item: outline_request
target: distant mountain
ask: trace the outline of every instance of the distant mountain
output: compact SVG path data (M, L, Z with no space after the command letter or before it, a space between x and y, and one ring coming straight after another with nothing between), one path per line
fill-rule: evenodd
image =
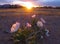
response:
M3 8L5 9L8 8L25 8L23 6L16 4L10 5L12 4L3 4L5 5L0 5L0 8L4 9ZM45 6L41 7L35 7L38 8L46 8L49 9L47 8L56 9L60 9L60 7L50 6ZM33 8L34 8L34 7L33 6Z
M0 8L22 8L23 6L15 4L16 5L7 4L3 4L5 5L0 5Z

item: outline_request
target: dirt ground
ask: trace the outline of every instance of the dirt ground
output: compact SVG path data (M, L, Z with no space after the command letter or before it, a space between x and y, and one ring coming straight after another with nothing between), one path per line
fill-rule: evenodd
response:
M13 23L15 23L16 21L19 21L21 23L22 26L22 23L26 23L26 22L29 22L30 19L31 19L30 15L26 15L25 17L24 15L19 15L19 16L11 16L9 15L9 16L0 16L0 44L13 44L13 41L9 39L10 39L12 34L9 33L6 33L10 31L10 29ZM37 15L37 18L41 18L41 17L45 19L47 23L45 25L48 30L50 30L50 36L47 38L43 40L43 43L42 44L60 44L60 16L58 16L57 14L53 16L53 14L52 15L47 15L45 16L45 15L41 15L41 14L39 14ZM4 13L7 14L7 13ZM0 12L2 14L2 13ZM8 31L6 32L6 31ZM39 43L40 44L40 43Z

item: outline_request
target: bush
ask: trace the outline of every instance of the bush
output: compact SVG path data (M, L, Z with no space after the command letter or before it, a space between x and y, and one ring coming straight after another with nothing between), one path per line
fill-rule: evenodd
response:
M18 29L18 31L14 33L14 35L13 35L13 40L15 44L18 44L21 43L21 44L38 44L36 43L36 40L42 39L46 33L47 31L45 31L45 29L42 24L42 26L40 25L40 23L43 23L38 20L38 19L35 18L35 15L33 17L31 21L31 24L30 23L27 23L27 25L26 26L22 26L20 29ZM37 23L39 21L39 25L37 26ZM40 27L41 26L41 27ZM28 43L29 42L29 43Z

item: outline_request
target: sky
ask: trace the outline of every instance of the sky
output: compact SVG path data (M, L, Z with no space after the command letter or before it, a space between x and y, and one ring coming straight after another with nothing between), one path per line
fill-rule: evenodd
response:
M34 5L45 6L60 6L60 0L0 0L0 4L11 4L17 2L15 3L19 2L17 3L26 2L30 2L34 4Z

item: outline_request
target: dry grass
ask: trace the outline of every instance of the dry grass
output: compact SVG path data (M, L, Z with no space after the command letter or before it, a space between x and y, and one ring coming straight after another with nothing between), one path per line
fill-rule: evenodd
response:
M34 14L47 15L59 15L60 17L60 9L33 9L35 10L32 9L30 10L22 8L18 8L16 9L0 9L0 17L2 15L3 16L7 16L5 15L10 16L18 15L16 16L21 15L26 15L30 14L30 15Z

